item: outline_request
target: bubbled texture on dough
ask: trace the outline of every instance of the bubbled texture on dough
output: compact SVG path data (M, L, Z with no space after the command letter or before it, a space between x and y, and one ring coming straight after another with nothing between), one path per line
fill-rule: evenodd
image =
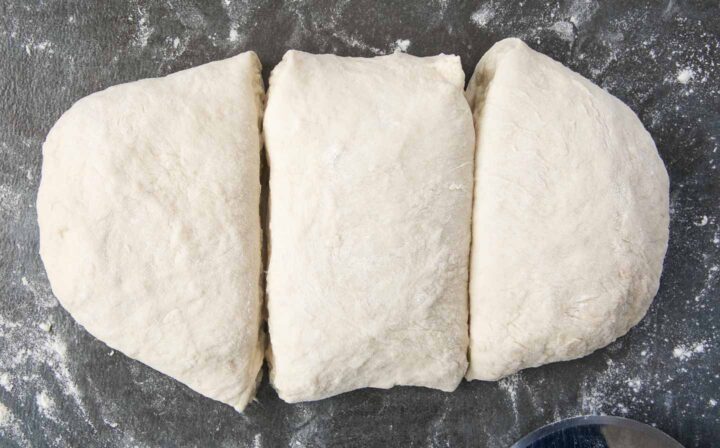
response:
M515 38L499 42L482 58L468 87L468 98L473 107L477 136L470 292L470 358L469 379L495 380L527 367L583 356L607 344L628 331L642 318L658 289L664 255L667 247L669 217L668 176L651 138L633 112L619 100L552 59L534 51Z
M263 91L259 62L254 53L248 53L167 76L116 86L81 99L56 122L43 147L43 175L37 202L41 253L55 296L80 324L110 346L182 382L201 393L242 410L253 395L263 359L263 337L260 329L261 297L259 282L261 271L259 206L260 188L259 179L260 125Z
M457 56L422 58L399 54L368 59L315 55L290 50L272 73L264 127L270 167L270 256L268 278L271 380L282 399L291 402L318 399L363 387L387 388L401 384L431 387L449 391L455 389L466 370L467 328L467 289L474 135L471 114L462 92L464 76Z

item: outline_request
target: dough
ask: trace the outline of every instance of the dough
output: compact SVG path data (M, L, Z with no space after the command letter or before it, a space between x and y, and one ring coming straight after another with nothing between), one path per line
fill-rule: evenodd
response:
M656 293L668 240L669 210L667 173L651 138L633 112L619 100L557 62L534 51L515 38L498 42L479 62L466 93L473 108L477 134L470 290L470 366L467 379L495 380L524 368L584 356L622 336L642 318Z
M40 231L40 251L55 295L72 316L95 336L117 350L175 378L203 394L242 410L253 396L262 363L264 341L260 327L261 317L261 234L259 216L259 128L263 91L258 58L251 52L160 78L144 80L114 87L82 99L62 116L49 134L43 148L43 171L37 206Z
M422 58L398 54L367 59L318 55L289 51L272 73L264 129L270 167L270 252L268 282L271 382L285 402L315 400L362 387L388 388L400 384L455 390L467 367L467 292L474 132L471 113L463 94L464 76L458 56L441 56Z

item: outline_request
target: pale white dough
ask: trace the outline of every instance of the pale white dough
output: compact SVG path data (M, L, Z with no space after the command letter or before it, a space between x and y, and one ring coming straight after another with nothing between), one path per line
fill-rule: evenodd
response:
M163 77L116 86L77 101L59 120L49 134L43 148L43 171L37 206L40 231L40 250L53 290L60 302L89 332L117 350L183 382L200 393L242 410L253 396L263 358L261 323L261 234L259 216L259 180L260 124L263 90L258 58L251 52Z
M388 388L399 384L424 386L450 391L455 389L467 369L467 292L474 134L470 109L463 95L464 76L458 57L444 55L426 58L397 54L369 59L318 55L289 51L272 73L264 127L270 166L270 223L271 247L268 277L271 381L282 399L291 402L319 399L361 387Z
M466 94L473 107L477 135L470 289L471 307L469 379L495 380L524 368L583 356L617 339L642 318L657 291L668 239L669 210L667 173L651 138L633 112L619 100L552 59L534 51L515 38L498 42L479 62Z

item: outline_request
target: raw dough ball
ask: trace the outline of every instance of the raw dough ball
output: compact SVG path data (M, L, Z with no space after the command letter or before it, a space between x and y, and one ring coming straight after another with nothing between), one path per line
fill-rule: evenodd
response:
M264 126L270 166L270 219L271 249L268 277L271 381L282 399L291 402L319 399L361 387L387 388L400 384L425 386L450 391L456 388L467 368L467 292L474 134L471 113L463 94L464 75L458 57L442 55L423 59L399 53L370 59L315 55L290 50L273 72Z
M260 329L261 315L261 234L259 216L259 128L263 92L259 61L253 52L156 79L149 79L113 87L80 100L60 118L47 137L43 150L43 174L37 203L41 253L55 296L82 326L112 347L182 382L201 393L241 410L253 396L263 358L263 337Z
M653 142L634 113L619 100L557 62L534 51L517 39L507 39L495 45L479 62L466 94L473 107L477 134L470 295L471 333L469 379L495 380L527 367L583 356L617 339L642 318L656 293L668 239L669 210L667 174Z

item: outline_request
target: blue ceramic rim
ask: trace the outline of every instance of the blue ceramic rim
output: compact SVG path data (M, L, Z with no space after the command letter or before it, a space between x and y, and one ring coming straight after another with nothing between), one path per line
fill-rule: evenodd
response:
M548 435L560 430L585 424L594 425L607 425L621 427L631 428L650 435L656 438L664 439L669 445L679 448L684 448L681 444L671 437L662 431L649 425L627 418L612 416L608 416L591 415L573 417L548 424L528 434L515 443L509 448L523 448Z

